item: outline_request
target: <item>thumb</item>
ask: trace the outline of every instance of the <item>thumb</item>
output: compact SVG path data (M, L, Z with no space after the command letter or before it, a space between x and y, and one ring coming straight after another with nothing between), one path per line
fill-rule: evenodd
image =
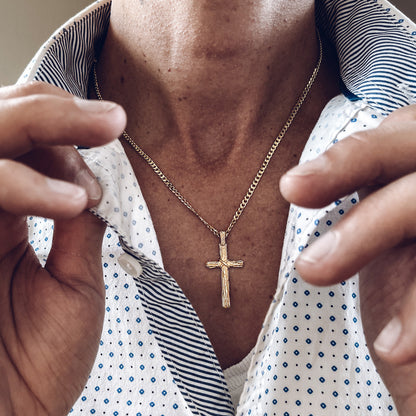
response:
M10 391L8 378L6 374L5 369L0 362L0 374L3 374L0 378L0 415L10 415L12 410L10 399Z
M66 285L77 290L82 290L91 289L96 292L101 296L104 294L104 286L102 276L102 268L101 255L102 241L106 225L90 212L85 211L78 216L72 219L63 219L55 221L52 247L45 267L57 280Z

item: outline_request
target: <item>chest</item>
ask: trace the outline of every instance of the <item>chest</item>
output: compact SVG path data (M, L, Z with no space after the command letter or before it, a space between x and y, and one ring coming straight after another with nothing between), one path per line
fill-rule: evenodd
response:
M233 227L226 240L227 247L220 247L221 240L211 232L202 221L180 202L134 151L125 146L152 216L152 220L156 231L165 269L173 276L192 304L207 332L222 367L226 368L244 358L254 346L277 286L281 253L286 225L288 206L279 193L279 179L284 172L297 162L303 143L294 146L282 146L278 159L273 160L246 208ZM226 230L243 197L254 174L253 167L241 164L232 176L220 179L216 176L201 179L184 174L175 186L188 191L183 193L202 217L219 231ZM222 308L222 291L228 283L231 307ZM229 282L224 281L228 276Z

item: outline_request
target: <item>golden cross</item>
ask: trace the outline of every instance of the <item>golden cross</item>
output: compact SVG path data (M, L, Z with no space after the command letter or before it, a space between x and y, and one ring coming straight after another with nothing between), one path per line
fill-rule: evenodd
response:
M230 308L231 304L230 303L229 275L229 267L235 267L239 268L243 267L244 262L242 260L234 261L228 260L227 248L226 239L226 232L222 231L220 233L220 242L219 247L220 257L219 261L210 261L206 263L206 266L211 269L214 268L221 268L222 297L222 306L225 308Z

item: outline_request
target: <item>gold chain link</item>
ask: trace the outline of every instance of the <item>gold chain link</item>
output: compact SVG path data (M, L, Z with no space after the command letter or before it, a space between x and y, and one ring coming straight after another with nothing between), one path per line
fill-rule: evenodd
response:
M317 33L319 44L319 58L312 74L302 93L297 100L291 111L289 117L278 135L275 139L248 190L241 202L225 232L225 236L227 237L241 216L249 201L254 193L272 158L276 150L292 124L314 83L319 72L322 61L323 53L323 45L318 31ZM216 236L220 238L220 231L208 223L193 207L190 203L173 184L157 165L149 155L145 153L141 147L130 137L128 133L124 130L122 134L124 138L132 147L150 166L157 175L167 187L179 200L183 204ZM99 87L96 69L96 61L94 61L93 68L93 75L95 94L99 100L103 100Z

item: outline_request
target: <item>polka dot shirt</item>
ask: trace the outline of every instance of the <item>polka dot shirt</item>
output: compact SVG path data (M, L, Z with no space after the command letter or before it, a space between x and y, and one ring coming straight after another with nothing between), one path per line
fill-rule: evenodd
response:
M283 415L362 414L394 414L393 402L376 371L367 349L360 318L357 277L332 287L319 288L306 284L297 274L293 264L298 254L310 243L324 233L358 202L357 195L352 195L321 210L312 210L291 206L286 233L278 287L253 353L242 395L236 415ZM175 371L167 360L156 336L134 279L147 265L144 260L157 270L163 266L162 260L151 218L130 165L120 143L115 142L105 147L80 151L97 176L104 191L104 198L95 213L108 224L103 243L103 266L106 288L106 312L103 331L97 358L87 386L72 411L76 414L143 415L193 415L186 398L186 388L176 381ZM338 141L355 131L377 126L382 117L360 101L352 102L340 95L330 102L324 111L304 150L301 162L314 158ZM42 219L34 218L29 220L31 241L40 258L46 259L52 238L53 222Z
M103 147L79 150L97 177L105 195L94 213L107 224L102 250L102 261L106 292L106 312L98 354L86 386L69 414L78 415L145 416L237 415L246 416L397 415L393 401L376 370L367 348L360 315L358 277L330 287L314 287L304 282L294 269L294 262L299 253L339 221L358 201L357 195L350 195L322 209L314 210L291 206L287 223L278 285L251 357L245 382L238 406L233 405L223 373L205 331L195 312L174 279L163 270L163 261L149 211L129 162L119 141ZM376 100L372 90L363 98L355 85L359 76L353 73L344 77L345 94L336 97L326 106L303 151L301 163L314 158L353 132L376 127L390 110L390 101ZM103 1L95 3L58 31L33 60L21 80L41 79L47 68L54 67L48 79L56 74L57 83L65 81L65 88L79 96L86 95L87 87L85 79L72 89L73 81L61 67L52 65L51 50L55 55L61 38L81 39L83 30L91 30L97 38L105 32L104 20L108 19L110 3ZM53 221L32 217L28 219L30 241L42 262L46 261L53 235ZM389 24L408 25L404 17L400 23L386 1L377 2L361 1L363 8L371 7L374 13L389 13ZM325 1L330 23L335 31L341 30L332 14L337 1ZM73 41L73 48L85 48L84 52L73 56L87 56L86 62L90 62L92 46ZM409 98L409 88L399 88L395 100ZM88 64L73 66L87 73ZM346 0L342 5L354 8L356 3Z

